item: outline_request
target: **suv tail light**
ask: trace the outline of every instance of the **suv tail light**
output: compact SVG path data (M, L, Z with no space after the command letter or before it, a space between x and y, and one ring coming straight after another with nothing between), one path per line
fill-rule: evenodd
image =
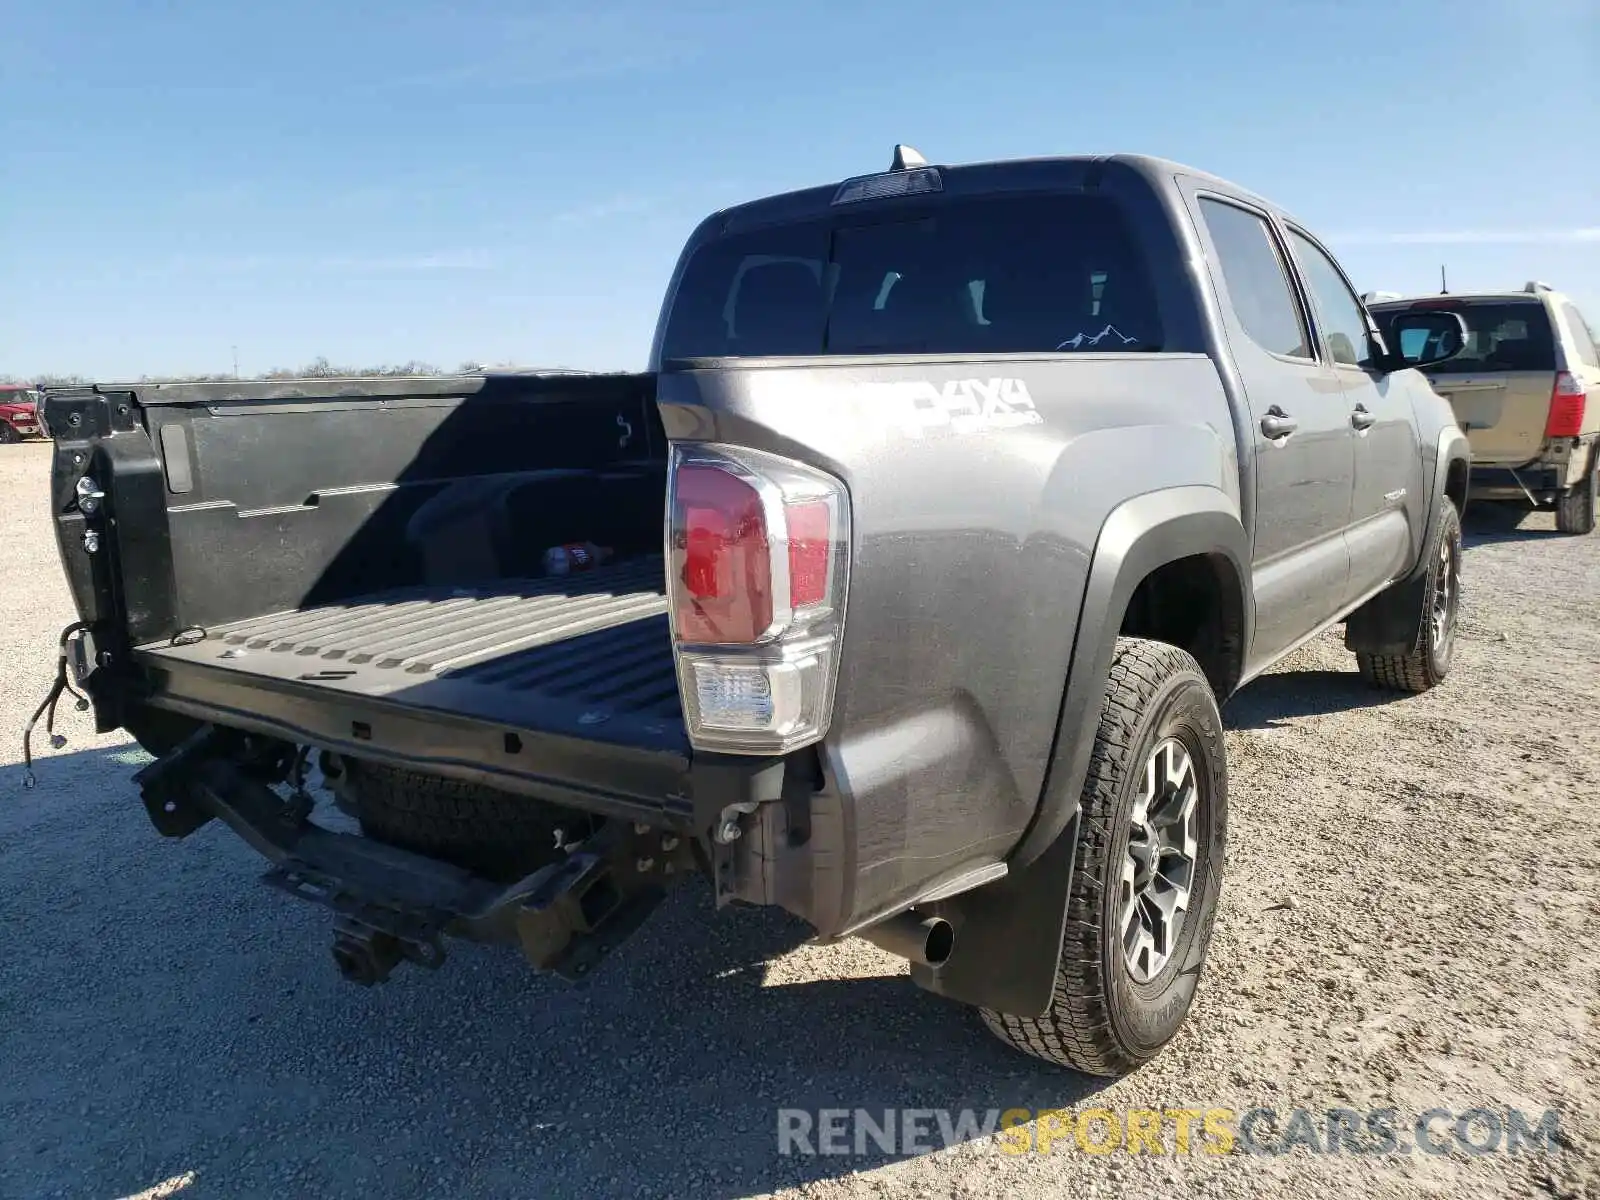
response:
M679 684L691 742L699 749L733 753L784 753L822 738L830 722L847 585L850 536L848 495L841 481L805 465L754 450L691 443L672 447L668 492L666 547L668 596Z
M1568 371L1562 371L1557 374L1551 398L1545 434L1546 438L1563 437L1576 437L1580 435L1584 421L1586 405L1586 391L1582 381Z

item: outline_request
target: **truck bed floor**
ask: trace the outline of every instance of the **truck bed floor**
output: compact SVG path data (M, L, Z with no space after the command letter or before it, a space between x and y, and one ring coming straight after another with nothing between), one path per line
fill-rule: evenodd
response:
M260 616L204 631L204 638L141 646L136 655L147 664L180 675L186 667L250 677L266 686L372 699L512 727L661 749L679 749L683 732L659 556L562 579L502 580L482 587L426 586L356 597L342 603Z

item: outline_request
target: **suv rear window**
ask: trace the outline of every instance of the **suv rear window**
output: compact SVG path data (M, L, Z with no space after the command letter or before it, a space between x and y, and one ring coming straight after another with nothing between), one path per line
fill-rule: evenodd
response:
M844 216L742 232L704 244L690 258L669 315L661 352L666 359L707 357L1016 352L1148 352L1160 349L1162 338L1152 284L1119 208L1109 198L1053 195L953 201L916 211Z
M1556 363L1555 345L1551 325L1544 305L1537 301L1461 301L1442 296L1437 307L1460 313L1468 327L1468 340L1462 353L1455 358L1421 367L1426 374L1490 373L1516 371L1555 371ZM1415 304L1399 308L1386 308L1374 312L1390 340L1394 339L1390 324L1397 313L1420 307ZM1401 348L1408 353L1414 348L1408 345Z

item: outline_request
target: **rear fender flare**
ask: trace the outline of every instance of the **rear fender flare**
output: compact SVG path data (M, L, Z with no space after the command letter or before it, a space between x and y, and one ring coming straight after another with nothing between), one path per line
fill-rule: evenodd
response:
M1047 1009L1055 982L1077 849L1080 801L1117 638L1133 591L1148 574L1172 560L1214 552L1228 558L1240 583L1245 648L1253 628L1253 606L1249 584L1249 541L1235 502L1217 487L1198 485L1169 488L1135 497L1114 509L1101 527L1090 568L1050 761L1035 818L1008 859L1009 873L1003 879L925 908L957 928L952 956L937 969L913 964L912 979L921 987L956 1000L1020 1016L1037 1017Z

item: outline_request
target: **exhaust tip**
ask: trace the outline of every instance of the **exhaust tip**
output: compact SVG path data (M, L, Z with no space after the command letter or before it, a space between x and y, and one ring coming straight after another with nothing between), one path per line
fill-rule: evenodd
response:
M859 931L858 936L892 954L925 966L938 967L949 959L953 951L955 933L952 924L940 917L921 917L911 912L905 912L878 924Z

